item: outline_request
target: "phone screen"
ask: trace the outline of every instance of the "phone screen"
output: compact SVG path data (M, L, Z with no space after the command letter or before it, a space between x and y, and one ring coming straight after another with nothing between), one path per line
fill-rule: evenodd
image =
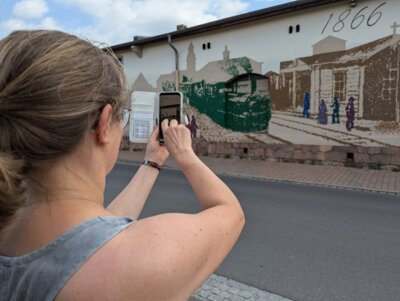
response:
M159 136L159 142L164 143L163 135L161 127L161 124L164 119L173 120L171 119L176 119L180 125L181 121L182 94L178 92L164 92L159 94L159 123L160 127Z

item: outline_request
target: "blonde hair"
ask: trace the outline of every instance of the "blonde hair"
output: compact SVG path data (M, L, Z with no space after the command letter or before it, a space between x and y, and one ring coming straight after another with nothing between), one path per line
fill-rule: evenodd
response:
M129 94L123 69L118 60L109 50L101 49L88 42L71 35L57 31L35 30L37 31L16 31L0 41L0 230L10 222L18 209L24 204L26 187L23 182L36 170L72 151L81 141L85 132L90 129L102 108L109 103L113 106L113 117L116 118L127 103Z

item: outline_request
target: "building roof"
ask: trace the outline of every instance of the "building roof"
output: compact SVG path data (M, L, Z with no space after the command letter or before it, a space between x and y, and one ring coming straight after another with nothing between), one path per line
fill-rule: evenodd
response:
M336 63L346 63L349 61L366 60L385 49L393 45L396 45L400 43L400 35L390 35L370 42L347 50L324 53L306 57L296 58L300 61L307 65L311 65L329 63L335 62ZM295 67L292 59L291 61L281 62L281 70L289 68Z
M136 40L121 44L110 46L113 51L129 50L133 46L142 46L163 41L168 41L168 35L173 39L185 37L205 32L207 32L238 25L256 21L269 18L280 15L300 11L314 7L340 2L345 2L349 0L298 0L292 2L247 13L199 25L151 37L142 37Z
M346 40L329 35L330 36L328 36L323 39L312 45L312 47L319 46L328 42L333 42L331 41L340 42L347 42Z

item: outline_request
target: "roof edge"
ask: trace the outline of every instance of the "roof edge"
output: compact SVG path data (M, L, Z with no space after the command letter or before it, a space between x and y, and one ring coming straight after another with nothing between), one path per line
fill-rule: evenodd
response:
M251 22L270 17L272 17L306 9L330 4L340 2L344 2L347 0L299 0L288 3L279 5L242 14L195 26L184 29L137 40L115 45L110 47L114 51L128 50L133 46L142 46L168 40L168 35L171 35L171 38L180 38L192 35L237 25Z

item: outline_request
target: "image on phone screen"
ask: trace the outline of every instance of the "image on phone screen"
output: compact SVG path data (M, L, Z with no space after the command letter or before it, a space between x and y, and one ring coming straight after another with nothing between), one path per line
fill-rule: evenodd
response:
M159 117L158 119L161 126L162 121L166 119L170 121L175 118L181 124L181 118L182 94L178 92L164 92L159 94ZM164 144L163 134L160 126L159 137L159 142Z

